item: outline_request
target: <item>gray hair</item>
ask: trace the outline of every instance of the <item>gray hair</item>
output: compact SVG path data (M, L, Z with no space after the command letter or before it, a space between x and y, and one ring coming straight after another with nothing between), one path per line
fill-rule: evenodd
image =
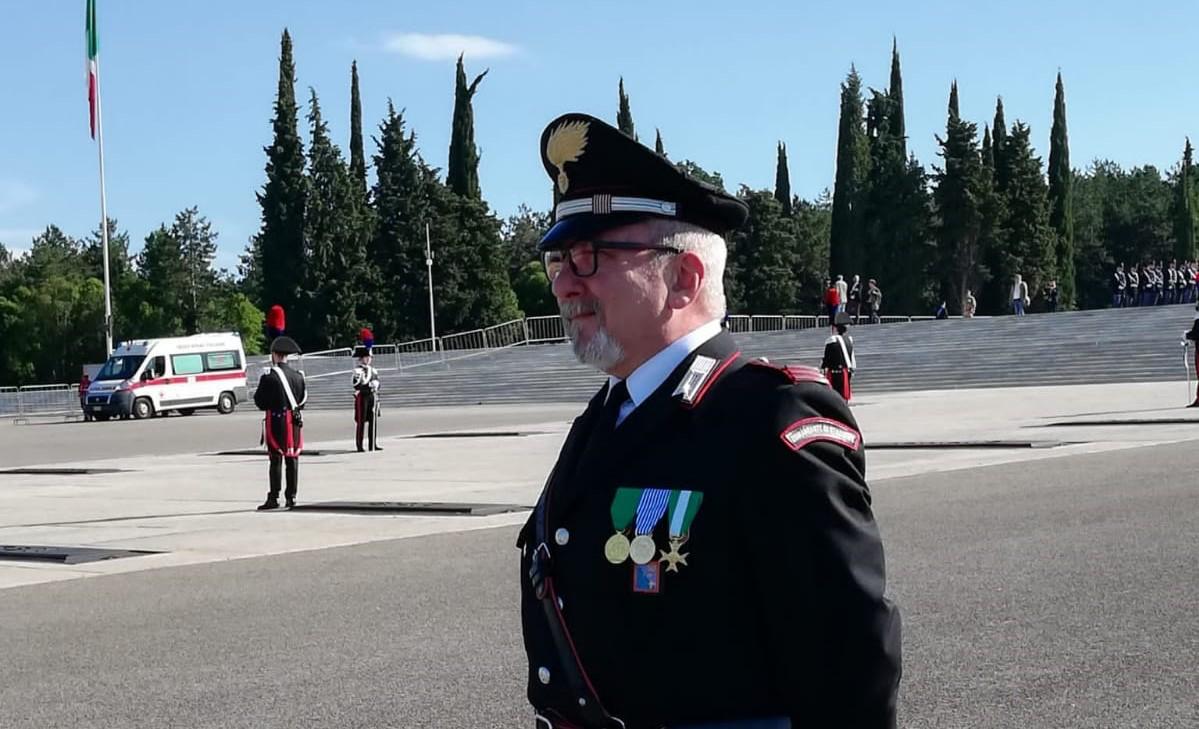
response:
M696 254L705 266L704 278L696 300L713 315L725 314L726 302L723 280L728 254L726 241L719 235L701 227L676 220L654 219L646 223L650 234L659 239L660 244ZM671 257L662 257L660 267L665 272L667 285L674 285L677 278L677 268L669 265Z

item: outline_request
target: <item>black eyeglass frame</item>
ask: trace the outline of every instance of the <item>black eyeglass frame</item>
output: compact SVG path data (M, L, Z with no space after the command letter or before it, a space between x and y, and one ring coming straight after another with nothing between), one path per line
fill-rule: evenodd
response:
M552 263L557 265L559 274L564 261L569 266L572 272L576 277L583 278L593 277L598 270L599 254L601 250L613 250L638 251L647 250L673 254L681 254L683 250L676 247L625 241L610 241L598 240L581 242L591 248L591 268L581 270L574 257L570 252L576 244L557 249L543 251L540 257L545 275L552 285L558 273L551 273L551 258L557 256L561 256L561 260L554 260Z

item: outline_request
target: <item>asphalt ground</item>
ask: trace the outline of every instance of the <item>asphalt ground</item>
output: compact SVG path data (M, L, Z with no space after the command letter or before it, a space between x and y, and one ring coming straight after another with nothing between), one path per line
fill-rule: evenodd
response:
M519 624L515 528L505 527L250 559L89 578L0 591L0 649L5 673L0 685L0 727L528 727L531 714L522 697L525 671ZM1189 468L1196 447L1193 441L877 481L872 490L888 553L890 591L904 613L905 676L901 691L901 727L1193 728L1199 725L1199 564L1199 492Z
M262 423L262 413L244 407L224 417L214 411L198 411L192 416L173 415L144 420L122 420L103 422L64 421L60 418L38 420L18 425L0 420L0 468L139 456L152 456L258 448ZM577 403L527 406L468 406L449 408L409 408L384 410L379 422L379 438L448 431L512 427L558 419L568 424L584 408ZM347 407L341 410L313 410L304 412L304 436L307 443L354 438L353 411Z

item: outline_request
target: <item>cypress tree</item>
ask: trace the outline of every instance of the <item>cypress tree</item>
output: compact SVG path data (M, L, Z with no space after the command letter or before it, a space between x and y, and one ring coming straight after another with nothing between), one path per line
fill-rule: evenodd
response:
M966 288L971 288L977 266L982 219L980 203L984 196L984 177L976 140L977 126L961 119L957 107L957 85L954 81L951 90L945 138L937 136L944 167L936 169L934 198L939 218L937 229L937 266L941 279L941 296L953 310L960 310Z
M359 85L359 79L356 62L353 60L351 70L351 98L350 121L351 126L350 147L350 175L364 195L367 188L367 180L362 128L362 116Z
M951 120L958 119L960 116L958 87L955 79L951 85L951 90L948 105L948 113Z
M994 171L994 154L992 138L989 125L984 124L984 134L981 149L981 159L983 165L993 177Z
M300 306L299 290L303 283L306 258L304 246L304 214L306 203L306 181L304 175L304 154L298 130L297 109L294 90L295 76L291 38L286 28L282 34L277 97L274 107L273 142L265 148L267 181L257 198L262 210L262 225L250 250L261 279L261 288L257 300L262 310L279 303L287 311L289 332L303 343L305 314Z
M330 348L352 340L366 291L365 268L366 253L359 223L356 187L337 147L330 139L327 124L323 121L316 92L311 90L310 112L311 143L309 147L309 204L306 217L306 244L311 253L306 293L310 298L312 341L321 348Z
M655 148L656 153L664 157L667 156L659 129L656 129L656 133Z
M1002 97L997 97L996 109L992 126L992 152L995 165L995 181L997 191L1001 194L1006 194L1010 174L1005 155L1005 148L1007 137L1007 129L1004 112Z
M792 201L786 150L785 145L780 141L777 148L776 180L775 184L774 195L782 207L784 214L790 216L792 212Z
M468 86L464 69L463 56L460 54L457 64L452 132L446 176L446 182L450 189L462 196L479 200L481 196L478 178L479 154L474 139L473 112L472 99L480 83L489 70L479 74Z
M1073 226L1072 187L1073 175L1070 165L1066 115L1063 82L1059 71L1056 82L1053 121L1048 166L1048 184L1049 224L1056 234L1055 259L1056 278L1061 305L1068 308L1073 306L1075 299L1074 230Z
M617 119L617 125L620 131L636 141L636 135L628 97L623 86L623 76L619 81L618 91L619 95L619 103Z
M1192 261L1199 257L1196 247L1194 204L1192 185L1193 165L1193 148L1188 137L1185 145L1183 158L1175 185L1175 207L1174 214L1175 220L1174 229L1175 237L1174 256L1180 261Z
M840 114L829 253L829 275L850 274L860 265L864 223L863 210L869 164L869 149L863 122L863 103L860 77L852 66L850 72L841 87Z
M899 141L901 157L906 156L906 129L903 94L902 76L896 38L893 37L893 49L888 96L891 102L890 117L890 133Z

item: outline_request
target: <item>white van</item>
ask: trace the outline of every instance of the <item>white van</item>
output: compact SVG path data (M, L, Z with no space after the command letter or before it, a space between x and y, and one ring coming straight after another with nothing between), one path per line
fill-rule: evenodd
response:
M246 362L240 336L235 333L211 333L183 337L127 341L116 348L90 385L86 397L86 414L99 421L115 416L143 419L174 410L188 416L200 408L215 408L222 414L232 413L238 402L247 400Z

